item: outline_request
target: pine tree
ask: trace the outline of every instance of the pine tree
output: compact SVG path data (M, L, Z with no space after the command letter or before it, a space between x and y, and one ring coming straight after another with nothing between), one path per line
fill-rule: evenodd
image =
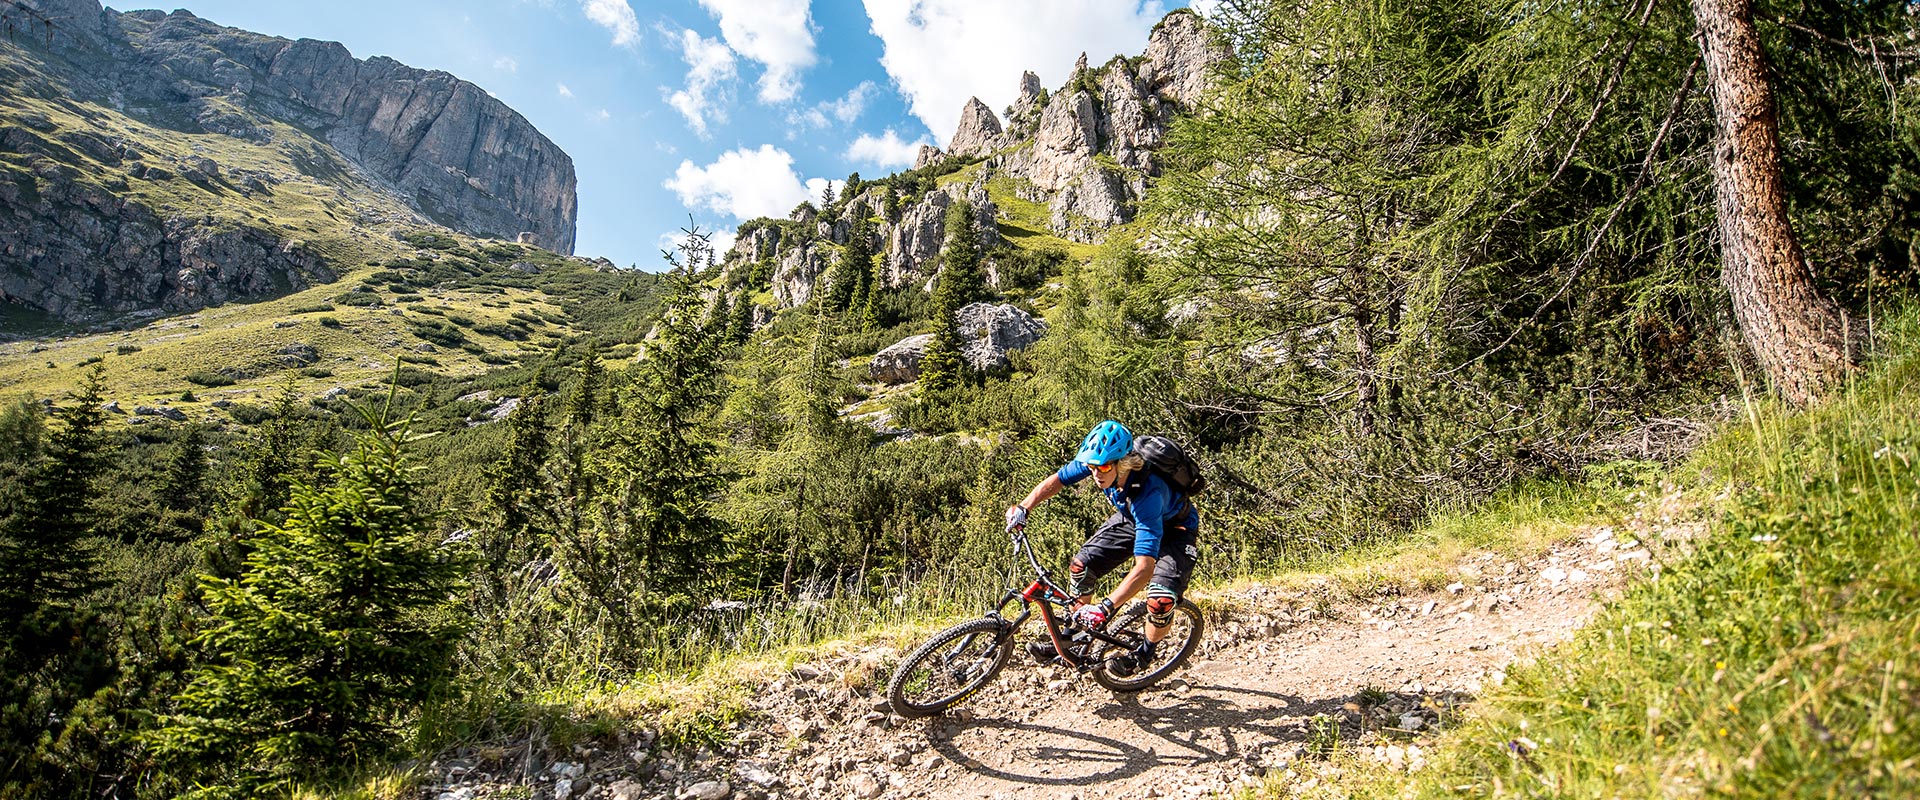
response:
M202 586L211 617L198 642L210 653L176 701L179 710L146 738L158 756L194 776L200 789L191 796L240 797L277 793L327 767L383 756L408 717L451 675L451 651L461 632L449 613L462 565L426 543L430 521L416 509L416 484L402 451L403 428L370 419L376 431L360 437L350 454L323 456L328 485L296 484L282 524L264 523L240 579L204 576Z
M924 394L933 395L947 391L959 385L964 374L965 365L961 353L962 344L958 327L958 310L985 295L985 283L980 267L981 256L971 205L962 199L950 207L945 218L947 237L940 254L941 266L933 300L935 336L920 364L919 386Z
M0 625L16 625L41 607L67 607L98 585L95 552L88 540L92 533L89 506L96 480L102 469L102 428L107 414L100 408L104 387L104 368L96 366L86 377L78 394L54 412L59 424L47 439L44 454L27 474L25 494L14 498L19 506L0 510L0 575L8 576L0 585Z

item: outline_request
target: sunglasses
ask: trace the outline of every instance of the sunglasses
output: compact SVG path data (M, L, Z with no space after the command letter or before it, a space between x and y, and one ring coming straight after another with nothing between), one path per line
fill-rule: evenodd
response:
M1089 468L1097 473L1104 474L1112 471L1115 466L1115 462L1108 462L1108 463L1097 465L1089 465Z

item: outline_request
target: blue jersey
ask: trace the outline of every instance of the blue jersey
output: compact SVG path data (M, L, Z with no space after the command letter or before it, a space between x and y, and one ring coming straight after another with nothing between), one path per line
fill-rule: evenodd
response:
M1126 484L1102 490L1114 507L1134 525L1134 555L1159 558L1166 525L1170 522L1176 527L1197 530L1198 522L1197 510L1185 496L1177 493L1159 476L1146 469L1140 469L1128 474ZM1093 475L1091 468L1080 461L1070 461L1057 471L1056 476L1064 485L1072 485Z

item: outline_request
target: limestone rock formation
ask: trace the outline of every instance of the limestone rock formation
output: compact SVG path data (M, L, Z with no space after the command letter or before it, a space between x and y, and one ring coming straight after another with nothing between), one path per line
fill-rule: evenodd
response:
M808 245L788 251L776 268L773 277L772 293L779 306L789 308L804 304L811 298L817 280L831 262L830 249L825 242L816 241Z
M901 220L894 228L886 250L888 271L885 278L888 286L898 286L931 278L930 262L939 252L947 236L945 221L948 208L953 204L956 193L950 188L931 191L917 203L903 212ZM975 225L983 248L991 248L1004 242L995 223L997 209L983 186L975 185L967 189L964 195L973 208Z
M358 61L337 43L281 39L215 25L185 11L116 13L93 0L13 0L17 10L55 21L46 34L0 41L0 113L24 124L0 126L0 152L24 171L0 187L0 300L40 309L72 323L137 312L183 311L238 299L274 295L335 278L319 249L294 237L297 223L275 224L258 215L217 214L231 198L270 199L289 180L329 188L343 225L434 221L469 234L509 239L529 230L538 245L569 254L575 238L575 179L570 158L522 117L478 88L444 72L419 70L384 57ZM156 152L154 142L91 122L102 112L195 137L192 153ZM219 136L274 147L287 157L276 173L246 162L226 163ZM56 121L11 99L54 96L68 116ZM129 190L136 181L188 190L183 199Z
M1215 42L1200 16L1183 8L1168 15L1152 30L1140 70L1140 79L1152 94L1189 107L1197 101L1207 88L1210 70L1230 54L1223 46Z
M1014 306L1003 304L973 303L961 308L956 314L962 343L962 358L974 369L980 371L999 371L1010 366L1009 353L1032 346L1046 333L1047 325L1044 321Z
M918 379L920 364L935 337L934 334L922 334L906 338L878 352L869 364L869 378L887 384L904 384Z
M988 106L977 98L973 96L963 109L957 130L949 142L947 150L950 155L961 157L976 157L988 155L996 148L1002 129L1001 123Z
M945 158L946 154L938 148L931 145L922 144L918 149L913 168L917 170L939 162Z
M277 120L312 131L370 175L386 183L426 216L459 231L512 240L520 231L533 231L536 244L566 255L573 251L576 213L575 176L570 158L519 114L478 87L445 72L416 69L386 57L356 59L339 43L303 39L292 41L217 25L185 11L104 11L96 0L19 0L55 18L72 20L68 38L53 41L54 52L73 69L62 75L78 97L153 108L160 114L191 114L198 128L221 127L232 136Z
M1010 365L1009 353L1034 345L1045 334L1047 326L1045 322L1014 306L1001 304L974 303L961 308L956 315L962 346L962 358L972 369L985 372L1004 370ZM883 383L901 385L918 379L921 363L935 338L934 334L921 334L903 339L875 354L869 366L869 378Z
M1058 191L1090 164L1099 144L1099 123L1094 99L1084 91L1063 92L1053 95L1041 115L1033 146L1023 168L1024 176L1040 191L1050 193Z

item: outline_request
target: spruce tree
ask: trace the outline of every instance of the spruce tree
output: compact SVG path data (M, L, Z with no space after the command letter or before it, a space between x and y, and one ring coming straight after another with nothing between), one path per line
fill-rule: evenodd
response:
M462 565L428 543L430 520L417 509L413 471L402 454L403 427L371 420L375 431L361 436L350 454L323 457L326 485L296 483L282 524L264 523L238 580L205 575L201 584L211 618L197 640L209 655L176 699L177 707L147 739L158 757L190 774L199 788L189 796L246 797L282 792L294 781L385 754L412 713L451 676L451 651L461 632L449 612Z
M950 207L945 218L947 237L940 255L941 267L933 298L935 337L921 363L919 385L923 392L930 395L947 391L959 385L964 374L957 314L961 307L985 295L985 283L980 266L981 255L970 204L962 199Z

